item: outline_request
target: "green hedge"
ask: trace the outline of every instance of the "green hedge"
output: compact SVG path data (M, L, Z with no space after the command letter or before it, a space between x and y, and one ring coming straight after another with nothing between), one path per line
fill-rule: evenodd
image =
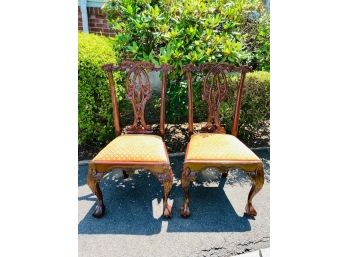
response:
M254 138L258 131L264 127L267 120L269 120L270 114L270 73L263 71L257 71L248 73L245 79L240 116L238 136L246 141L250 141L251 138ZM233 76L228 79L230 79L229 92L231 93L227 101L221 104L220 115L222 124L224 125L229 134L231 131L232 120L234 115L234 109L236 98L236 94L238 82L237 76ZM207 121L207 116L208 112L206 102L202 100L202 80L194 81L193 86L194 118L194 122L202 122ZM188 120L185 116L184 120Z
M266 121L270 120L270 73L263 71L257 71L247 75L245 83L244 94L242 100L241 113L239 127L239 133L241 137L246 137L250 130L255 132L260 129L264 126Z
M113 47L112 39L102 36L92 34L78 33L78 124L79 132L78 139L79 145L85 145L99 147L104 145L113 139L115 135L114 130L112 110L112 105L107 76L101 67L105 63L117 63L117 55ZM125 97L124 77L122 73L114 72L114 76L120 112L120 122L122 127L130 124L133 120L133 115L131 103ZM148 123L159 123L160 103L160 98L159 93L153 91L153 96L147 104L145 118Z
M92 34L78 33L78 112L79 144L104 143L114 136L113 126L112 105L109 91L107 78L105 72L101 69L101 65L108 63L115 63L115 53L113 49L111 40L105 37ZM115 73L115 78L116 82L120 81L120 76ZM123 98L118 94L121 99Z
M117 55L113 49L111 40L105 37L89 34L79 33L78 58L79 58L78 77L78 97L79 145L94 145L98 148L104 145L114 138L114 132L112 112L112 105L109 91L107 78L104 72L101 68L101 64L118 62ZM247 74L242 102L239 131L239 135L242 139L247 140L254 137L258 130L264 126L270 115L269 101L270 97L269 91L270 83L270 77L269 72L258 71ZM174 97L179 97L172 93L168 87L166 106L167 113L166 118L166 123L188 123L187 115L180 115L180 117L168 114L175 111L178 107L176 103L182 101L182 106L187 114L187 86L185 81L176 86L181 88L183 92L180 93L180 97L185 97L179 101ZM131 104L125 97L125 92L123 78L121 74L115 72L114 76L117 88L116 90L119 102L121 126L132 123L133 116ZM202 122L207 120L207 108L205 103L202 99L202 83L194 83L194 122ZM146 107L146 121L150 124L159 122L160 98L155 92L152 98ZM224 103L221 108L221 116L222 122L230 133L231 129L231 124L233 113L234 97L230 97L228 103ZM231 92L235 89L236 83L232 83Z
M189 63L200 64L208 62L226 62L237 65L245 64L256 70L269 70L269 16L265 10L261 0L221 0L217 1L203 0L178 1L159 0L107 0L103 7L103 12L107 14L109 25L118 32L115 37L115 47L121 59L126 59L149 61L156 64L169 63L174 67L168 77L167 94L167 118L174 123L183 122L183 117L187 117L187 95L186 78L182 71L182 66Z
M245 80L245 84L243 92L241 109L240 114L238 137L247 142L251 142L255 137L259 137L259 131L265 129L266 123L270 117L270 73L263 71L255 71L257 72L248 73ZM231 123L234 111L235 98L230 98L227 107L223 106L222 111L222 122L226 124L226 128L230 133L232 123Z

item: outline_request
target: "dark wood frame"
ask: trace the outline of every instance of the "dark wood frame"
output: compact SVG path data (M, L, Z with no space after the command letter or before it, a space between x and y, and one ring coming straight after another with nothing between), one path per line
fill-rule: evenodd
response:
M167 75L171 70L171 66L164 64L158 67L148 62L134 61L124 61L119 65L107 64L102 66L103 70L107 73L109 83L109 87L112 100L114 123L116 137L122 134L120 124L118 103L113 76L113 71L122 71L126 73L126 96L132 103L134 114L134 121L132 126L126 128L126 132L130 134L149 134L154 133L145 122L144 114L146 102L151 96L152 89L148 74L149 71L162 71L161 107L160 114L160 135L164 136L165 114L165 98ZM87 183L92 191L97 197L97 204L93 216L99 218L105 213L105 206L103 200L103 196L99 186L99 182L107 173L116 168L122 169L125 178L136 169L144 169L149 171L156 176L164 188L163 193L163 217L171 217L172 213L172 207L168 204L168 199L173 183L173 174L165 144L163 142L163 149L167 157L165 162L123 161L102 161L94 160L90 161L87 179ZM135 88L139 84L139 89Z
M225 129L220 125L219 112L220 103L226 99L228 92L228 81L226 78L226 73L233 72L240 73L240 78L237 90L236 102L231 134L236 137L238 133L238 127L243 90L245 77L247 72L252 70L246 66L236 66L225 63L207 63L197 66L190 64L184 66L183 70L186 74L188 82L188 86L189 112L188 116L189 124L189 134L193 135L193 104L192 81L192 72L205 74L203 84L203 99L208 103L208 120L207 125L202 128L199 132L204 133L226 133ZM248 161L239 161L233 160L229 161L207 160L187 160L187 154L190 148L190 142L186 150L185 159L183 169L181 176L181 183L184 195L183 205L181 209L181 216L186 218L190 216L189 203L189 191L190 183L195 180L197 173L207 168L216 168L221 172L223 177L226 177L229 169L236 168L241 168L248 174L251 179L252 185L251 189L249 193L246 208L246 214L250 216L255 216L258 214L252 204L252 198L262 189L264 182L264 170L262 160ZM208 82L211 78L213 83Z

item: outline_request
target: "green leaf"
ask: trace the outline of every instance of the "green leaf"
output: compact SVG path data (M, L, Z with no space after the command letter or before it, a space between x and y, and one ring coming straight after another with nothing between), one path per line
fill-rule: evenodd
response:
M133 15L133 9L131 5L129 5L131 4L127 5L127 10L130 15Z

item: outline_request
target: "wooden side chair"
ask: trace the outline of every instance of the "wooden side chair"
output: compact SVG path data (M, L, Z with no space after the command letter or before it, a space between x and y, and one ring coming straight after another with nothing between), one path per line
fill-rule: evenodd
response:
M165 97L167 74L171 70L171 66L167 65L162 65L156 68L153 64L146 62L139 62L124 61L120 65L116 66L108 64L102 67L107 73L112 100L114 123L116 138L112 141L104 148L90 161L87 179L87 183L92 191L97 196L97 205L92 216L100 218L104 213L105 209L102 193L99 186L100 179L110 171L115 168L122 169L124 177L127 177L129 173L137 169L147 170L156 176L164 187L163 198L163 217L170 217L172 212L172 208L167 201L172 187L173 179L173 175L166 147L161 137L157 135L153 135L153 131L145 122L144 114L146 102L150 99L152 92L151 83L148 76L148 71L157 71L162 72L161 106L160 113L160 135L164 136L165 110ZM126 128L126 134L121 135L121 131L119 117L119 111L113 76L113 71L122 71L126 73L125 77L126 89L126 97L131 101L134 113L134 121L132 125Z
M183 205L181 209L181 216L185 218L190 216L189 203L189 191L190 183L195 180L197 173L207 168L216 168L221 172L223 177L226 177L229 169L235 168L239 168L245 171L250 177L252 182L252 186L248 196L246 207L246 214L250 216L255 216L258 214L252 204L253 197L260 191L263 186L264 180L264 171L262 161L245 145L237 138L238 126L244 81L246 74L250 69L245 66L238 67L228 64L223 63L217 64L207 64L196 66L192 64L185 65L183 69L187 76L188 82L189 112L189 133L191 136L190 141L187 147L185 157L181 178L181 183L184 195ZM208 122L199 132L193 135L193 107L192 84L192 75L193 71L203 77L203 92L202 96L208 106ZM227 98L229 89L227 75L232 72L240 74L236 95L236 99L232 130L232 135L226 134L225 129L221 126L219 114L220 104Z

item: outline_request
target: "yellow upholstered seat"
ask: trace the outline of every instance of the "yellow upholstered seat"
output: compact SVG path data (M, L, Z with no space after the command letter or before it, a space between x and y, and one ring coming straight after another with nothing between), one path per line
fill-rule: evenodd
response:
M141 163L154 162L169 164L169 161L167 151L161 137L155 135L133 134L129 134L127 135L122 135L117 137L112 141L96 155L96 157L91 161L95 163L99 162L103 163L107 162L116 163L130 163L137 162Z
M256 161L260 161L260 159L246 146L237 138L235 136L227 134L207 133L201 133L192 135L187 151L186 155L185 162L196 161L200 161L204 162L208 161L239 161L243 162Z

